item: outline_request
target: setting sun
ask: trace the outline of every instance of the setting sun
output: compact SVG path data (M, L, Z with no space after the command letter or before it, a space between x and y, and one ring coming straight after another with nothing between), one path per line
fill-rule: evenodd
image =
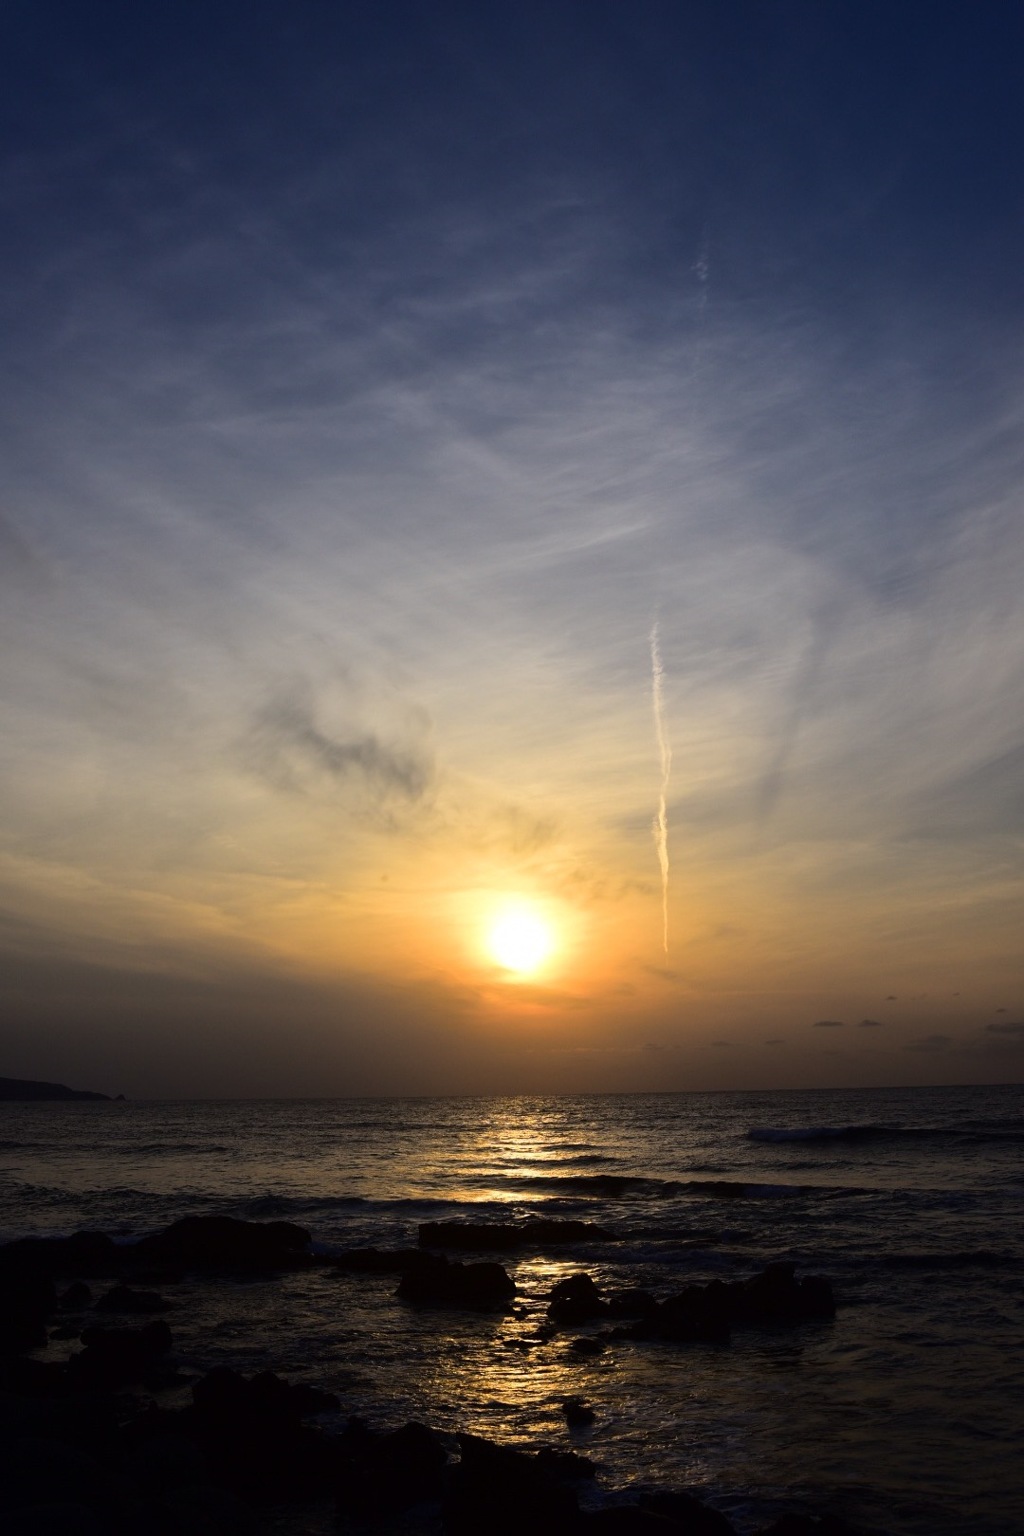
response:
M502 913L489 931L487 945L491 954L500 966L519 975L527 975L538 969L548 957L554 946L553 932L548 922L535 911L517 907Z

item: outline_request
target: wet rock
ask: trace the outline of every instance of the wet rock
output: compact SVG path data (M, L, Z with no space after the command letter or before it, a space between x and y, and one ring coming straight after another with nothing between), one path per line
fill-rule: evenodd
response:
M607 1346L604 1340L599 1337L584 1337L574 1338L569 1345L569 1349L573 1355L584 1358L595 1357L604 1352Z
M81 1339L86 1348L70 1357L67 1363L67 1372L70 1383L79 1388L113 1388L138 1383L154 1384L158 1380L160 1363L172 1348L172 1335L166 1323L157 1321L137 1329L88 1327L82 1331Z
M26 1437L10 1440L0 1451L0 1505L5 1525L14 1511L54 1503L101 1508L109 1502L113 1492L110 1480L93 1457L81 1450L57 1440Z
M0 1356L20 1353L47 1344L46 1320L56 1308L57 1298L52 1279L46 1274L18 1271L0 1275Z
M524 1453L469 1435L459 1435L460 1463L452 1471L442 1509L443 1528L447 1536L522 1536L525 1531L537 1536L574 1532L579 1512L575 1495L549 1466Z
M171 1308L172 1303L153 1291L136 1290L124 1285L118 1285L97 1300L94 1307L94 1311L136 1315L144 1315L162 1312Z
M419 1503L440 1498L444 1470L448 1460L447 1453L436 1434L422 1423L411 1421L395 1431L375 1435L357 1420L338 1443L335 1479L335 1495L339 1516L379 1519Z
M763 1324L794 1322L818 1318L832 1318L835 1314L835 1302L830 1282L823 1277L811 1276L798 1281L795 1276L795 1264L788 1262L775 1262L749 1280L725 1286L724 1305L733 1324Z
M659 1515L635 1505L622 1505L608 1508L581 1516L578 1527L578 1536L681 1536L682 1528Z
M758 1536L855 1536L855 1528L840 1517L829 1515L815 1516L804 1513L788 1512L778 1519L769 1527L758 1533Z
M725 1515L711 1508L696 1496L684 1490L665 1490L642 1495L639 1507L670 1521L687 1536L735 1536L735 1528Z
M82 1231L62 1239L24 1238L0 1247L0 1273L29 1272L52 1276L87 1277L115 1275L120 1271L127 1250L116 1245L107 1234L96 1231Z
M423 1223L418 1230L418 1240L421 1246L466 1251L512 1251L525 1248L545 1248L590 1241L616 1241L616 1235L600 1225L577 1220L562 1220L539 1218L520 1224L456 1222Z
M79 1311L89 1306L92 1301L92 1293L90 1287L83 1281L79 1280L72 1283L58 1298L58 1306L61 1311Z
M614 1293L608 1298L607 1309L610 1316L618 1318L641 1318L653 1315L658 1305L657 1299L649 1292L639 1289L628 1289Z
M214 1369L192 1386L193 1406L160 1426L153 1420L153 1429L177 1431L194 1440L214 1470L235 1492L248 1499L303 1497L326 1491L330 1477L330 1451L320 1429L304 1424L302 1420L316 1413L336 1410L340 1405L335 1395L310 1387L290 1384L269 1371L249 1379L224 1367Z
M300 1268L312 1263L309 1253L310 1233L290 1222L253 1223L230 1217L208 1216L204 1217L186 1217L135 1245L135 1258L151 1262L178 1264L190 1269L223 1269L239 1271L259 1271Z
M593 1424L596 1420L596 1414L593 1408L577 1397L571 1397L564 1400L562 1404L562 1411L567 1423L570 1428L581 1428Z
M795 1266L787 1261L772 1264L748 1280L728 1283L716 1279L704 1286L692 1286L660 1303L633 1326L614 1330L613 1337L637 1339L661 1339L676 1342L728 1342L732 1327L789 1324L835 1316L835 1301L829 1281L820 1277L795 1278Z
M237 1418L296 1420L326 1412L337 1412L341 1402L335 1394L304 1384L292 1384L270 1372L260 1373L249 1379L227 1368L216 1368L195 1383L191 1391L196 1409L207 1415L230 1414Z
M110 1536L110 1524L100 1513L84 1505L67 1502L48 1502L25 1507L12 1513L5 1522L5 1536Z
M548 1316L557 1326L570 1327L607 1315L607 1305L602 1299L593 1279L585 1273L577 1273L557 1283L549 1294Z
M463 1264L449 1261L443 1257L427 1255L428 1262L403 1273L396 1295L403 1300L425 1305L486 1309L506 1307L516 1293L515 1283L502 1266L496 1263Z

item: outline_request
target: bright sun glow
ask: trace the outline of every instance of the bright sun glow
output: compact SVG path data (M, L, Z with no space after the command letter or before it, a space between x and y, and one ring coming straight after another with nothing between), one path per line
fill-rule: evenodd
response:
M487 942L490 953L500 966L523 976L538 970L554 948L554 938L550 925L536 912L525 909L506 910L490 929Z

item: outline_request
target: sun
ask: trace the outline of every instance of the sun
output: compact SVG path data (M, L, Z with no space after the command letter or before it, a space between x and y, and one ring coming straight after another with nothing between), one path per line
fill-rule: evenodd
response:
M537 911L524 907L505 909L489 929L486 946L494 960L505 970L520 976L527 976L538 970L554 949L554 935L550 925Z

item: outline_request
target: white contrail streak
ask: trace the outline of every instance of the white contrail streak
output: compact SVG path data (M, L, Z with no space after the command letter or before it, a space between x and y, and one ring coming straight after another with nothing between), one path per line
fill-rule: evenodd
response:
M663 681L664 675L659 642L659 626L656 621L651 629L650 642L652 677L652 696L655 731L660 758L661 780L657 813L652 824L653 837L657 851L662 881L663 935L664 952L668 954L668 891L669 869L667 801L672 758L672 752L664 729L663 706Z

